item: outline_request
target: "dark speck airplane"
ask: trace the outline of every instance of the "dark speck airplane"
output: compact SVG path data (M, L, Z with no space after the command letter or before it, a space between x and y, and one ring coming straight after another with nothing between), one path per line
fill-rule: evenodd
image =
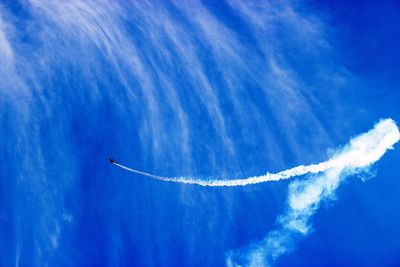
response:
M112 163L118 163L118 162L111 158L109 158L109 162Z

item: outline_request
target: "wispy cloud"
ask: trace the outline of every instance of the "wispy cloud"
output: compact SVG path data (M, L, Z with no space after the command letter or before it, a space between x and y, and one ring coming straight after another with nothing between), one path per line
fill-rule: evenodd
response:
M6 23L2 18L2 11L0 7L0 60L1 64L3 67L9 65L11 60L13 60L13 53L12 48L7 37L7 35L5 32L7 27Z
M246 4L242 1L220 1L224 8L219 9L200 1L155 3L151 1L54 1L24 0L14 2L16 9L0 2L0 86L2 130L8 141L0 140L1 148L17 160L6 167L14 170L18 188L15 199L22 212L16 211L16 237L22 237L23 207L27 206L38 215L29 221L36 248L37 265L45 265L59 245L64 223L74 221L62 219L65 212L64 198L70 181L81 178L80 162L81 148L74 148L77 119L80 115L96 119L99 110L106 107L125 131L126 139L112 142L121 147L135 147L136 151L124 151L138 156L143 164L156 170L168 168L194 174L201 168L212 173L259 173L261 166L270 166L275 169L286 168L287 162L317 162L322 153L314 153L332 145L331 134L322 122L314 110L323 95L331 100L327 78L317 95L306 85L298 67L291 64L289 58L309 62L323 54L323 67L330 60L329 51L322 24L314 17L300 13L290 1L256 2ZM234 186L277 180L335 169L344 155L335 155L336 160L314 165L301 166L278 173L235 180L202 181L179 178L175 181L212 186ZM314 87L322 85L316 71L310 71ZM21 240L18 249L22 263L27 246ZM323 106L329 113L336 114L337 105ZM337 69L326 67L330 78ZM89 129L98 139L102 133ZM303 141L305 131L309 137Z

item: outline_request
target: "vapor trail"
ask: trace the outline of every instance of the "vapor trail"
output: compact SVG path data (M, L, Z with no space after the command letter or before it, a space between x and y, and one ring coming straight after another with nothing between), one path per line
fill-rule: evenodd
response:
M289 185L287 202L287 206L283 213L278 217L276 228L271 230L262 240L253 243L243 248L226 252L226 265L229 267L249 266L247 267L271 266L276 262L279 257L293 250L296 244L299 240L310 232L311 226L310 220L318 209L322 201L331 198L343 180L352 175L365 171L372 164L381 158L387 149L391 149L394 144L399 141L400 137L399 130L393 120L387 119L381 121L371 130L354 138L344 147L330 160L317 165L331 166L319 175L311 175L306 179L293 181Z
M267 173L264 175L240 179L226 180L218 180L212 179L206 180L202 180L190 177L168 177L160 176L136 170L122 165L118 163L113 163L122 169L162 181L189 184L194 184L202 186L243 186L265 182L282 180L304 175L309 174L315 174L327 171L333 169L350 169L367 167L381 158L387 150L392 148L392 146L400 140L400 133L398 128L393 120L389 118L381 121L375 125L373 129L350 140L350 142L330 159L324 162L318 164L302 165L276 173Z

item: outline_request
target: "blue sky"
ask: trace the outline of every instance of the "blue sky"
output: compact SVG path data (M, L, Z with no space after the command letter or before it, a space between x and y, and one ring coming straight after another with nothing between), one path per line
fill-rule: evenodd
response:
M271 243L262 244L281 225L279 220L290 208L290 197L314 181L325 181L331 174L299 176L289 180L238 187L221 188L160 182L122 170L108 163L109 156L130 167L163 176L221 180L243 178L278 172L298 166L323 162L346 150L349 140L372 129L380 119L387 118L400 122L400 67L400 4L396 1L188 1L94 1L40 2L42 1L4 1L0 3L0 143L2 160L0 170L0 266L225 266L232 252L237 252L235 259L249 266L247 258L253 248L272 253ZM299 235L291 235L283 253L272 259L263 257L260 264L278 266L398 266L400 259L399 165L400 156L397 145L376 163L359 173L339 175L340 185L318 198L308 222L309 230Z

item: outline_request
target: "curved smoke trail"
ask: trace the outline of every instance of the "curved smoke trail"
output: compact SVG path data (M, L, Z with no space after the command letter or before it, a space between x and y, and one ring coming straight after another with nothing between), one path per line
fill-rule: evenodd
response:
M339 152L330 159L324 162L318 164L302 165L276 173L267 173L261 176L256 176L242 179L224 180L202 180L189 177L168 177L160 176L140 171L127 167L115 162L113 164L125 170L149 177L155 179L167 182L171 182L189 184L193 184L203 186L243 186L265 182L282 180L304 175L309 174L315 174L334 169L346 169L363 168L372 164L381 158L387 150L391 148L400 138L399 130L395 123L392 119L385 119L376 124L373 129L350 140L349 144L347 145Z
M228 267L241 266L257 267L260 266L271 266L280 256L293 250L294 246L299 239L309 233L311 228L309 221L317 210L322 200L328 199L333 195L340 184L346 177L362 172L369 166L381 158L400 138L399 130L394 121L390 119L386 119L381 121L371 130L352 139L349 144L342 149L339 153L330 160L317 165L331 166L323 170L321 174L309 177L309 179L293 181L289 186L287 202L287 206L283 214L280 215L277 220L277 227L268 233L262 240L240 249L227 252L226 264Z

